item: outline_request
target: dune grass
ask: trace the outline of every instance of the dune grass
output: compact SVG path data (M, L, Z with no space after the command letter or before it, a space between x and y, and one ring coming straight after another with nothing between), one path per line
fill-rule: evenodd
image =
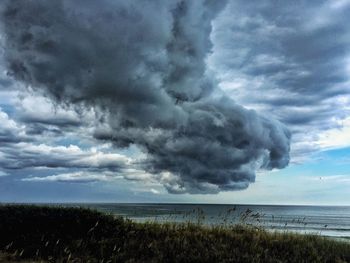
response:
M261 229L241 225L229 226L206 227L199 224L145 223L137 223L121 218L86 209L78 208L45 207L33 206L2 205L0 209L0 262L19 262L23 260L29 262L194 262L350 262L350 244L331 240L320 236L310 235L300 235L289 233L275 233L267 232Z

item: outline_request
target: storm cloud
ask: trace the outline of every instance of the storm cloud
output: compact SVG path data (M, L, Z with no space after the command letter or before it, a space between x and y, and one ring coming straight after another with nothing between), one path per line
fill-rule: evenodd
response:
M218 90L216 81L206 64L206 60L213 47L210 38L212 21L225 5L224 1L123 1L103 0L99 1L85 0L70 1L66 0L32 0L24 1L12 0L3 2L1 19L5 40L5 57L9 75L42 94L63 105L72 105L79 111L92 108L101 114L93 132L96 139L112 142L117 147L136 145L147 155L137 166L155 175L170 193L217 193L221 191L244 189L255 180L256 169L283 168L289 164L290 132L280 123L236 104Z

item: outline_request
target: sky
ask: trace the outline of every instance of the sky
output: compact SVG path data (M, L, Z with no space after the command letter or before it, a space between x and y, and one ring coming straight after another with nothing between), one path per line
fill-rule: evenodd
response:
M188 1L168 0L141 1L47 0L2 0L0 7L0 202L137 202L318 205L350 205L350 31L349 25L350 0L312 1L218 1L208 0Z

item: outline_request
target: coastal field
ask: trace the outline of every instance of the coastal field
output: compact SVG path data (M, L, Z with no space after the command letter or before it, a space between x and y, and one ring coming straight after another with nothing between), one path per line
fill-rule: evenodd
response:
M124 218L128 218L136 222L155 222L162 223L167 222L186 223L190 222L192 223L210 226L223 226L241 224L255 226L269 231L292 232L302 234L313 234L330 237L341 240L350 240L350 206L321 206L299 205L261 205L231 204L165 203L77 203L64 203L60 204L50 204L50 206L79 207L83 207L118 216L122 215Z
M289 233L271 232L258 228L240 225L208 227L200 224L188 223L179 224L169 223L136 223L121 217L117 217L88 209L34 206L4 205L0 207L0 262L350 262L350 244L315 235L301 235Z

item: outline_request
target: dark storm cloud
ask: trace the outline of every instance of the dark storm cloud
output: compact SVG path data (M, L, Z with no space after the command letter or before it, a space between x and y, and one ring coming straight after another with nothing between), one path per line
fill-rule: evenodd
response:
M220 191L243 189L255 180L255 170L261 168L269 169L285 167L289 161L289 147L290 133L282 124L237 105L231 100L216 93L216 82L206 67L205 59L212 47L210 39L211 22L224 6L224 1L91 1L54 1L32 0L24 1L10 0L3 3L2 20L5 34L6 60L11 75L61 103L81 107L93 107L104 114L95 130L95 138L112 141L116 146L126 147L136 143L148 156L140 165L147 171L159 176L160 181L171 193L215 193Z
M42 128L46 126L56 126L61 128L76 127L82 125L82 123L78 120L77 119L65 118L61 116L54 116L56 115L50 116L45 117L47 118L42 118L42 116L34 115L29 115L25 114L21 115L19 112L19 118L22 123L26 123L28 125L32 124L36 124Z

